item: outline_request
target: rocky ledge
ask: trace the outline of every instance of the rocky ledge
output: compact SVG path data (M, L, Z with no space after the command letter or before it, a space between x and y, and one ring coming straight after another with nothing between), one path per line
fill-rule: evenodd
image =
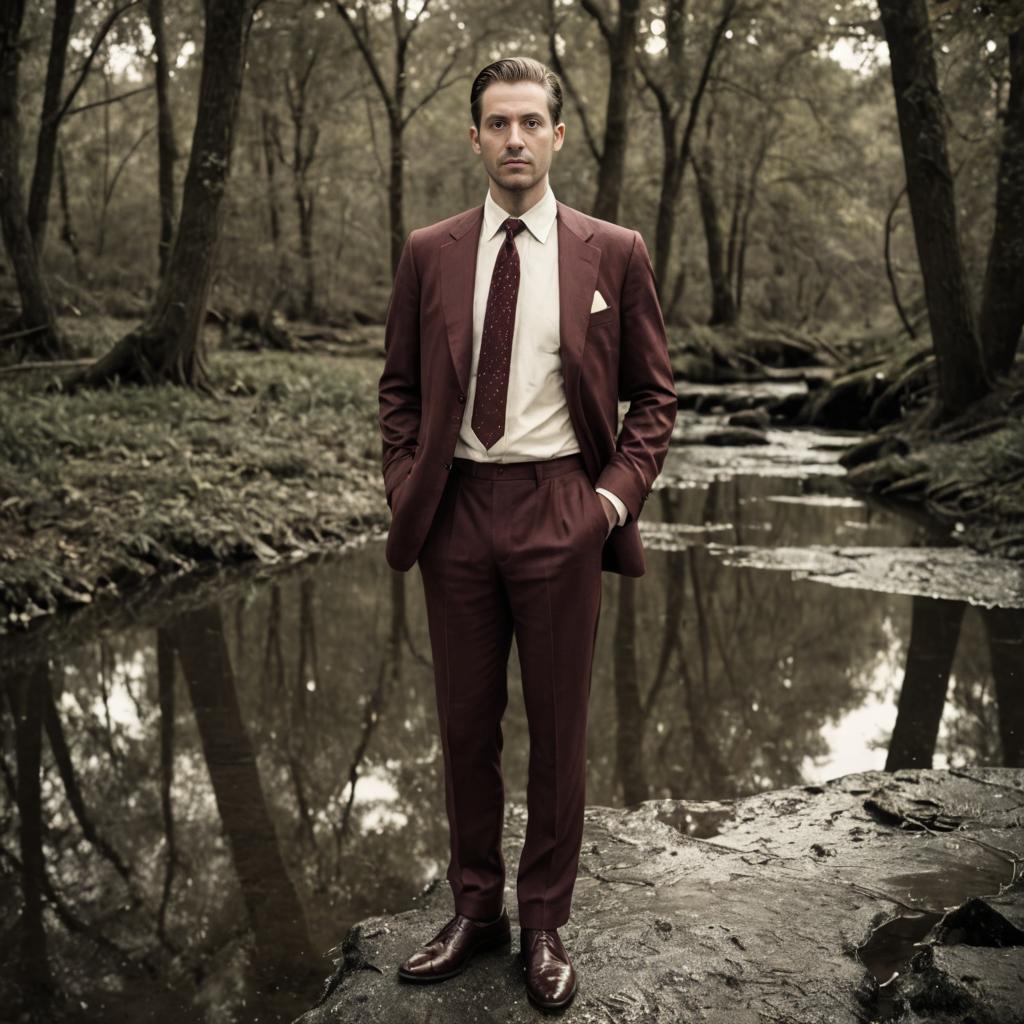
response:
M700 1022L817 1024L889 1020L999 1024L1024 1021L1024 769L971 768L858 773L816 785L773 791L727 802L649 801L630 809L589 807L571 921L559 931L580 976L579 994L562 1016L567 1022ZM332 952L336 966L317 1005L299 1018L301 1024L348 1021L364 1024L432 1024L530 1021L541 1016L526 1000L519 963L514 887L505 893L513 921L513 953L483 954L455 979L429 986L402 985L394 972L403 958L440 928L452 911L448 884L435 881L406 913L363 920ZM524 834L525 811L512 805L505 830L505 856L512 885Z

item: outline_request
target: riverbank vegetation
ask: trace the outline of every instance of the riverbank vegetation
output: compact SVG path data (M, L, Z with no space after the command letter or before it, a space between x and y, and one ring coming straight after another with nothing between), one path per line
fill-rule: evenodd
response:
M71 394L45 391L46 375L37 371L0 377L0 559L1 632L15 629L41 615L117 593L155 575L174 576L210 562L295 560L348 541L385 520L380 484L375 385L380 360L324 346L285 353L218 349L210 360L210 378L218 397L178 387L86 389ZM120 326L109 321L106 338ZM92 342L103 345L102 332Z

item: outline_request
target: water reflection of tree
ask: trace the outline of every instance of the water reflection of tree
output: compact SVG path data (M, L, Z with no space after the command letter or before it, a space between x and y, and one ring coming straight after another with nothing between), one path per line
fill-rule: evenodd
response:
M186 681L219 814L255 940L256 961L265 972L290 969L301 965L311 951L304 913L280 852L277 836L269 812L252 745L243 722L219 608L211 605L181 614L161 630L177 654Z
M1004 608L970 608L964 602L915 597L912 603L911 641L885 768L932 767L935 752L942 752L951 766L970 763L1022 766L1024 757L1024 611ZM939 729L945 714L947 723L946 736L940 742Z
M14 856L5 848L5 861L17 869L21 879L22 898L15 951L22 997L25 1007L43 1009L54 995L49 963L46 932L43 921L43 891L45 884L45 866L43 852L43 821L41 791L42 740L44 709L44 692L49 688L48 665L44 658L8 666L6 674L6 698L14 724L15 772L5 771L8 788L12 791L19 815L18 856Z
M612 650L598 649L591 715L591 802L615 802L653 796L716 798L802 782L804 759L826 753L822 725L862 703L878 650L884 648L884 606L871 594L794 581L784 574L732 568L696 545L682 550L648 553L648 577L626 598L619 589L620 618L611 637ZM730 522L738 540L747 529L736 481L710 484L704 491L663 489L658 492L660 518L666 522ZM759 517L770 520L773 536L785 536L792 505L760 504ZM615 704L605 700L599 676L604 665L615 666ZM642 737L643 750L630 753L638 737ZM616 749L614 764L607 752Z

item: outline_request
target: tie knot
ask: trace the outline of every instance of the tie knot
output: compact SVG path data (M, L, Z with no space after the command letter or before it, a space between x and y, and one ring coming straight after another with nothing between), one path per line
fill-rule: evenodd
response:
M506 230L508 240L511 241L515 235L525 227L525 223L520 219L508 217L501 226Z

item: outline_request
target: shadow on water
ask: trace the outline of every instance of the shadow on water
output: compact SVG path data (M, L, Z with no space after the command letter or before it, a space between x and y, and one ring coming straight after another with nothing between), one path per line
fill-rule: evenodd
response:
M413 895L445 871L448 838L429 644L418 572L394 574L376 542L191 607L152 608L148 624L101 630L88 641L12 658L0 650L4 694L0 868L3 873L0 1000L41 1020L283 1021L311 1004L331 964L323 956L363 916L405 909ZM707 544L912 546L921 542L919 526L851 498L836 478L751 475L663 487L644 513L660 542L649 549L647 575L639 580L607 575L590 710L588 803L620 806L658 797L717 802L671 823L694 836L711 837L730 818L730 798L868 769L1023 764L1022 611L947 600L828 585L776 570L728 565ZM526 800L527 729L513 653L503 761L509 800ZM940 907L907 878L908 915L880 957L902 960L931 914L949 903L958 880L932 880L942 895ZM989 877L962 879L963 892L992 891Z

